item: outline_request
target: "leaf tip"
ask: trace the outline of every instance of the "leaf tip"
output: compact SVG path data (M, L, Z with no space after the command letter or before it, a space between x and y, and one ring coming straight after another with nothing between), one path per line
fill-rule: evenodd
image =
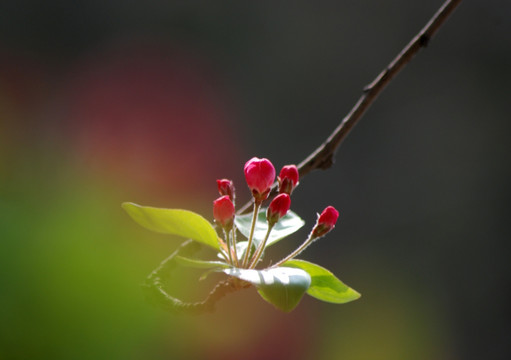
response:
M126 211L126 212L130 214L130 212L134 209L141 208L141 206L135 203L131 202L125 202L121 203L121 208Z
M129 207L136 204L132 203L133 202L124 202L122 203L121 204L121 208L125 209L125 210Z

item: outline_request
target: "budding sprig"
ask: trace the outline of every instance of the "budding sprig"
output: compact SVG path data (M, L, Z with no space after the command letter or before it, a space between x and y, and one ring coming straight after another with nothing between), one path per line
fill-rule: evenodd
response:
M233 182L228 179L217 180L219 196L213 203L213 214L216 226L199 214L184 209L158 208L126 202L121 205L131 218L147 229L161 233L180 236L188 239L149 275L144 285L150 297L156 297L155 303L162 304L166 309L210 311L217 300L228 293L254 286L263 299L283 311L288 312L295 308L305 294L326 302L340 304L358 299L360 294L339 280L333 273L317 264L295 258L311 244L331 231L337 222L340 213L330 205L321 213L306 240L295 250L281 260L262 267L257 266L264 257L266 248L297 231L304 225L304 221L290 209L292 193L299 183L299 171L295 165L285 165L277 176L274 166L269 160L255 157L246 162L244 169L245 179L253 198L253 214L236 214L235 189ZM201 278L202 279L212 272L222 272L229 277L218 283L203 302L188 303L174 297L166 291L162 281L176 265L201 269L208 269ZM213 249L222 260L203 260L192 255L201 248L193 245L194 241ZM273 189L277 189L279 193L270 199ZM262 205L267 199L269 204L263 210ZM243 236L243 241L236 241Z
M246 162L244 169L245 178L254 200L253 214L246 249L242 258L238 258L236 243L235 206L235 189L232 181L227 179L217 180L218 191L221 196L213 202L213 213L216 223L222 228L224 235L228 262L235 267L254 269L262 257L271 232L280 219L286 215L290 208L291 202L291 194L299 183L299 173L296 165L287 165L283 167L277 178L279 187L279 194L272 199L266 212L267 229L264 239L258 244L256 249L252 252L252 245L254 241L254 232L260 208L263 202L269 197L276 175L274 166L268 159L255 157ZM330 232L334 227L339 215L338 211L333 206L328 206L321 214L307 239L298 248L283 259L276 263L273 267L278 266L294 258L307 248L314 241Z

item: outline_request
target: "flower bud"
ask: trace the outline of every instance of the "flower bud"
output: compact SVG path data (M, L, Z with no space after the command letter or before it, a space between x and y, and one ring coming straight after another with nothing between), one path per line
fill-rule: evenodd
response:
M315 238L323 236L334 228L336 223L339 216L339 212L332 206L327 206L319 216L317 222L312 231L312 237Z
M273 199L270 204L267 211L267 220L270 225L274 224L282 217L287 213L290 207L291 202L289 194L284 193L280 194Z
M218 192L219 190L220 195L225 196L225 195L229 196L230 200L234 203L234 193L235 191L234 186L232 181L227 179L220 179L222 180L217 180Z
M286 193L290 195L299 182L299 175L297 167L294 165L287 165L282 168L278 178L279 186L279 193Z
M216 222L226 229L231 229L232 227L235 213L235 209L234 205L230 199L228 195L226 195L219 198L213 202L213 214Z
M248 186L251 190L256 203L260 203L268 197L271 187L271 186L275 179L275 169L271 162L266 158L260 159L255 157L246 162L244 169L245 176Z

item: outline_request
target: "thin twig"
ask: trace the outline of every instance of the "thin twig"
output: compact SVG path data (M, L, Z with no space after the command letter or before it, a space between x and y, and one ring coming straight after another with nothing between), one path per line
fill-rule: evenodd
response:
M190 256L201 248L202 245L192 240L188 240L184 242L154 270L150 274L142 285L145 291L147 299L152 303L168 311L175 313L180 313L199 314L214 311L214 307L217 301L229 293L246 288L252 287L250 283L234 278L229 278L216 284L204 300L197 302L185 302L170 295L165 289L164 281L171 278L171 274L176 266L175 260L176 256L182 255L186 255Z
M453 12L462 0L447 0L423 28L402 50L380 74L368 85L364 87L362 95L351 110L323 143L298 165L300 179L310 172L316 169L328 169L333 165L335 152L349 132L361 118L370 106L382 91L416 54L421 48L426 47L429 42L439 29ZM237 212L244 213L251 207L253 202L249 201ZM278 184L273 184L272 191L273 193Z
M422 47L426 47L430 40L445 22L462 0L447 0L426 25L382 72L377 76L375 80L364 88L363 93L356 104L326 140L320 146L298 165L299 172L301 178L313 170L318 169L326 169L332 166L336 150L349 132L385 87L404 67ZM216 302L228 293L251 286L251 284L232 277L217 284L204 301L193 303L186 303L169 295L164 289L162 280L166 271L168 276L174 265L175 256L187 251L197 251L192 246L192 241L190 240L182 244L177 250L161 263L159 267L152 272L144 285L153 300L159 305L171 311L198 313L212 311ZM237 213L243 213L251 207L252 202L248 202ZM275 183L272 189L276 189Z

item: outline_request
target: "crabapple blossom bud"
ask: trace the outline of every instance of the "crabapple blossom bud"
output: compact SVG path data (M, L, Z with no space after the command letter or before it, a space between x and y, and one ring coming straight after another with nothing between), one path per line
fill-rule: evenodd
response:
M267 220L270 225L275 224L282 217L287 213L290 207L291 202L289 194L284 193L276 196L271 202L268 208L267 213Z
M225 195L229 196L230 200L234 202L234 193L235 191L234 186L232 181L227 179L220 179L222 180L217 180L218 192L219 190L220 195L225 196Z
M218 223L223 227L227 229L231 229L232 227L235 213L235 209L234 205L227 194L213 201L213 214L216 221Z
M339 212L332 206L327 206L319 216L317 222L312 231L312 237L315 238L323 236L334 228L336 223L339 216Z
M279 193L286 193L290 195L295 187L299 184L299 174L296 165L287 165L282 168L278 178L279 186Z
M244 169L245 176L248 186L252 192L255 201L259 204L268 197L273 182L274 182L276 173L273 165L267 158L260 159L255 157L246 162Z

